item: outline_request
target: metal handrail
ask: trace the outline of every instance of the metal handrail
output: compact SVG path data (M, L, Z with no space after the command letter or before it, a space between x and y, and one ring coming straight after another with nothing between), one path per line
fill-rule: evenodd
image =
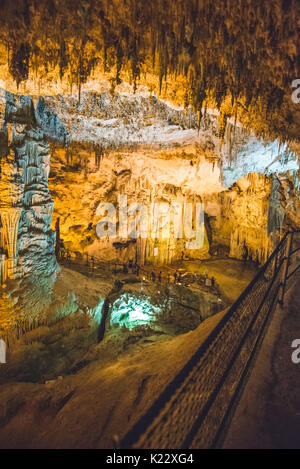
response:
M294 234L300 232L300 230L294 232L286 233L275 250L271 255L264 266L260 270L252 281L224 316L217 326L184 367L167 387L146 413L127 434L123 439L120 446L124 448L133 447L138 447L143 436L148 430L148 442L154 433L159 427L157 423L160 418L164 418L164 423L168 417L166 407L177 391L180 390L199 361L209 349L222 332L233 316L239 309L244 301L251 298L251 294L255 293L255 286L261 282L266 274L269 268L271 268L273 277L267 290L260 303L259 307L253 313L253 317L246 331L238 345L233 356L224 372L218 385L208 399L206 404L196 419L188 435L185 435L181 447L186 448L190 446L195 435L198 429L210 410L212 404L215 400L232 367L241 351L250 331L255 323L271 294L273 295L270 305L263 319L262 325L257 335L253 349L245 366L242 370L242 376L235 390L234 395L221 422L214 438L211 446L215 446L217 440L228 416L234 404L233 403L242 385L243 380L248 372L250 364L257 349L267 323L278 298L280 289L282 289L282 296L284 296L286 281L298 270L299 266L292 274L288 275L288 270L290 259L292 252L291 245L288 241L293 239ZM275 292L272 293L272 289L277 281ZM156 421L156 428L152 427ZM165 409L164 417L161 415ZM286 271L281 271L287 267Z
M84 254L78 255L78 252L67 249L64 251L64 255L62 258L61 253L58 257L58 262L66 266L70 265L74 265L82 267L89 268L93 273L97 268L101 268L104 270L112 272L117 273L117 271L123 271L125 266L128 268L128 262L107 261L88 254ZM163 273L159 274L155 273L155 278L153 281L151 270L147 269L143 266L136 263L134 263L136 270L137 275L144 277L148 280L155 282L156 281L159 283L173 283L172 281L173 279L174 283L181 283L179 280L176 282L174 278L174 274L170 272L167 274ZM185 280L183 278L183 284L185 284Z
M287 281L291 279L300 268L300 262L299 264L290 274L288 271L287 276ZM291 251L290 256L290 258L294 255L298 253L300 253L300 247L297 248ZM300 230L298 230L294 232L294 235L300 233ZM289 262L289 266L290 268L290 264Z

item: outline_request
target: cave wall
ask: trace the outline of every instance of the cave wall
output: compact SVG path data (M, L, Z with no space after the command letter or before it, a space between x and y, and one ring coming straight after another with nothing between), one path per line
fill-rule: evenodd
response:
M53 152L50 179L50 190L55 201L53 227L57 217L60 218L61 235L67 248L80 253L86 252L104 260L118 260L122 262L136 258L141 265L147 262L165 264L181 258L183 251L186 256L202 259L209 257L209 244L206 229L204 235L204 246L200 249L186 249L186 238L177 239L174 235L171 215L171 239L162 239L161 232L158 239L152 239L150 233L147 239L134 240L130 237L126 240L118 238L98 239L95 228L102 217L97 216L97 209L101 203L110 202L117 208L117 223L118 221L118 195L127 195L128 207L133 203L144 203L150 216L152 203L178 204L191 203L195 206L202 203L202 193L221 190L219 168L197 154L194 147L189 147L183 154L181 150L163 151L144 149L134 152L127 151L110 153L103 156L100 167L95 164L93 155L89 155L88 151L81 149L81 162L77 159L73 160L73 166L67 164L67 150L56 148Z
M252 260L260 264L264 263L271 252L273 247L272 238L268 232L269 205L270 197L270 180L266 176L254 173L242 178L238 181L229 189L215 196L212 200L207 202L207 211L210 221L212 233L212 250L214 254L223 253L227 253L232 258Z
M230 140L225 138L222 152L218 153L217 143L219 138L214 117L205 118L198 138L187 144L184 127L188 126L189 116L182 117L179 110L171 111L166 104L140 97L115 99L89 94L84 95L82 108L77 110L72 98L36 99L2 92L0 105L3 119L0 137L1 159L1 209L14 208L18 221L15 250L18 254L17 265L9 266L11 276L20 276L35 271L51 274L57 269L54 254L54 234L50 227L60 217L61 231L66 247L83 255L87 253L104 260L125 262L131 258L141 263L165 264L181 258L208 259L211 254L226 255L240 259L247 258L263 264L278 238L278 228L289 229L299 227L299 205L296 157L284 151L280 155L273 145L264 146L263 158L259 159L261 147L239 127ZM144 203L150 211L151 203L203 203L205 214L205 232L203 248L196 250L185 250L185 239L152 239L98 239L95 229L99 220L97 209L102 202L111 202L118 208L118 195L127 195L129 203ZM131 110L132 114L127 132L133 132L135 127L139 137L135 146L122 148L123 113ZM170 141L164 146L157 143L150 145L152 132L159 134L163 128L162 138L166 133L174 131L179 141ZM82 124L86 119L90 110L91 139L87 141L85 135L81 135ZM93 133L99 128L111 146L115 142L120 149L104 149L105 138ZM148 136L143 147L142 132L149 127L149 123L158 125ZM283 160L289 163L290 172L282 173ZM7 247L3 227L1 241L4 251ZM121 124L117 135L112 132ZM138 117L146 104L143 116ZM55 202L53 219L53 203L50 192ZM275 163L276 171L269 170ZM257 162L265 160L258 168ZM176 126L169 120L176 119ZM252 166L256 174L250 174ZM195 121L190 124L194 130ZM50 173L50 152L52 157Z
M189 146L183 154L177 150L161 151L111 152L103 157L100 168L95 167L93 158L87 154L83 159L82 167L67 167L65 149L56 149L52 158L53 165L51 171L50 186L55 202L54 220L59 216L61 221L61 233L67 247L75 251L88 253L102 259L126 261L130 259L137 259L139 263L165 264L181 258L183 251L186 258L206 259L213 255L252 260L260 264L264 263L273 248L274 236L278 236L278 224L273 234L268 231L272 186L272 178L254 173L243 177L229 188L222 187L220 167L208 158L197 147ZM205 242L201 252L188 251L184 249L184 240L171 239L155 241L149 236L147 240L128 241L113 239L98 240L96 233L96 226L100 219L96 213L99 203L108 202L118 205L118 194L127 194L129 204L133 202L142 202L149 205L149 201L174 203L194 200L203 202L205 214ZM283 196L279 195L279 204L275 210L275 220L280 211L284 212L287 203ZM154 253L154 247L158 248L156 257Z

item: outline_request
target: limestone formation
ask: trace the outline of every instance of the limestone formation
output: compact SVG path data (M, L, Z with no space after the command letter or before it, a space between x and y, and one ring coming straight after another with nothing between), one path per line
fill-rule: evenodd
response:
M6 259L1 261L2 283L8 278L21 277L39 271L46 275L52 274L56 268L56 263L54 253L54 234L50 228L53 206L48 187L48 181L50 162L49 147L42 132L36 124L32 100L23 96L15 96L9 93L2 93L1 100L3 111L3 122L0 130L1 142L0 165L1 170L0 179L0 206L2 259Z

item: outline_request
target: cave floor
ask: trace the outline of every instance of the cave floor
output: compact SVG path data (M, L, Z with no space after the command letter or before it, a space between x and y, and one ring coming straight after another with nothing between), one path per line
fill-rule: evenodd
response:
M25 358L36 365L35 356L45 368L45 360L50 367L58 367L57 359L77 363L69 373L46 382L13 381L0 385L0 448L113 448L115 436L122 438L126 433L148 409L166 386L177 374L224 315L224 311L209 318L193 331L176 337L151 337L143 338L134 344L124 341L124 336L118 332L108 335L100 344L94 343L85 336L89 330L88 324L83 321L76 325L68 318L52 327L39 328L25 335L13 355L8 356L8 363L12 362L21 371ZM51 346L56 355L47 351Z
M174 262L170 265L157 266L149 265L143 266L143 271L147 272L149 278L152 271L155 271L157 280L159 272L161 272L164 280L170 275L170 281L173 282L175 271L187 272L204 275L207 273L209 277L214 277L219 288L221 294L227 299L229 303L233 303L245 289L255 276L258 271L258 267L255 263L242 261L237 259L221 258L217 259L213 258L206 260L196 260L180 261ZM84 265L70 265L72 269L90 277L107 278L108 273L100 270L91 272L90 268ZM116 279L125 280L133 276L128 274L119 273L115 276L112 272L108 272L110 276ZM144 275L140 273L140 279Z
M172 277L176 270L200 274L204 275L207 273L209 277L214 277L222 294L232 303L238 298L255 276L258 271L258 266L254 263L238 260L225 258L221 259L212 259L206 260L198 260L178 261L169 266L156 267L148 266L144 267L150 272L154 269L157 275L161 270L165 277L169 272Z
M7 368L1 368L0 379L0 448L112 448L115 435L121 438L148 409L166 386L177 374L225 314L225 310L202 322L196 329L175 337L166 333L145 336L116 329L107 334L101 343L97 343L97 330L91 326L90 317L82 311L65 317L55 323L39 327L24 334L8 356ZM234 301L254 276L257 268L253 265L233 260L219 260L179 262L163 269L170 272L180 269L193 272L213 274L224 293ZM109 279L90 278L75 271L63 267L54 289L55 296L63 305L68 298L68 291L74 290L81 303L94 307L99 300L99 295L108 293L118 275Z

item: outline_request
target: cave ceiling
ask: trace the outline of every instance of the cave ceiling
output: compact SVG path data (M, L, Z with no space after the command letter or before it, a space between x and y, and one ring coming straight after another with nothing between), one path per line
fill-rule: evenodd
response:
M79 94L87 81L105 76L110 85L111 94L125 80L134 86L145 85L154 93L161 94L174 103L192 107L197 113L200 121L206 108L219 108L221 133L228 118L238 119L247 128L253 129L259 137L278 139L282 141L299 140L300 116L300 105L292 102L292 82L300 77L300 0L176 0L63 0L2 0L0 20L0 80L10 81L19 88L32 78L43 83L50 81L76 88Z

